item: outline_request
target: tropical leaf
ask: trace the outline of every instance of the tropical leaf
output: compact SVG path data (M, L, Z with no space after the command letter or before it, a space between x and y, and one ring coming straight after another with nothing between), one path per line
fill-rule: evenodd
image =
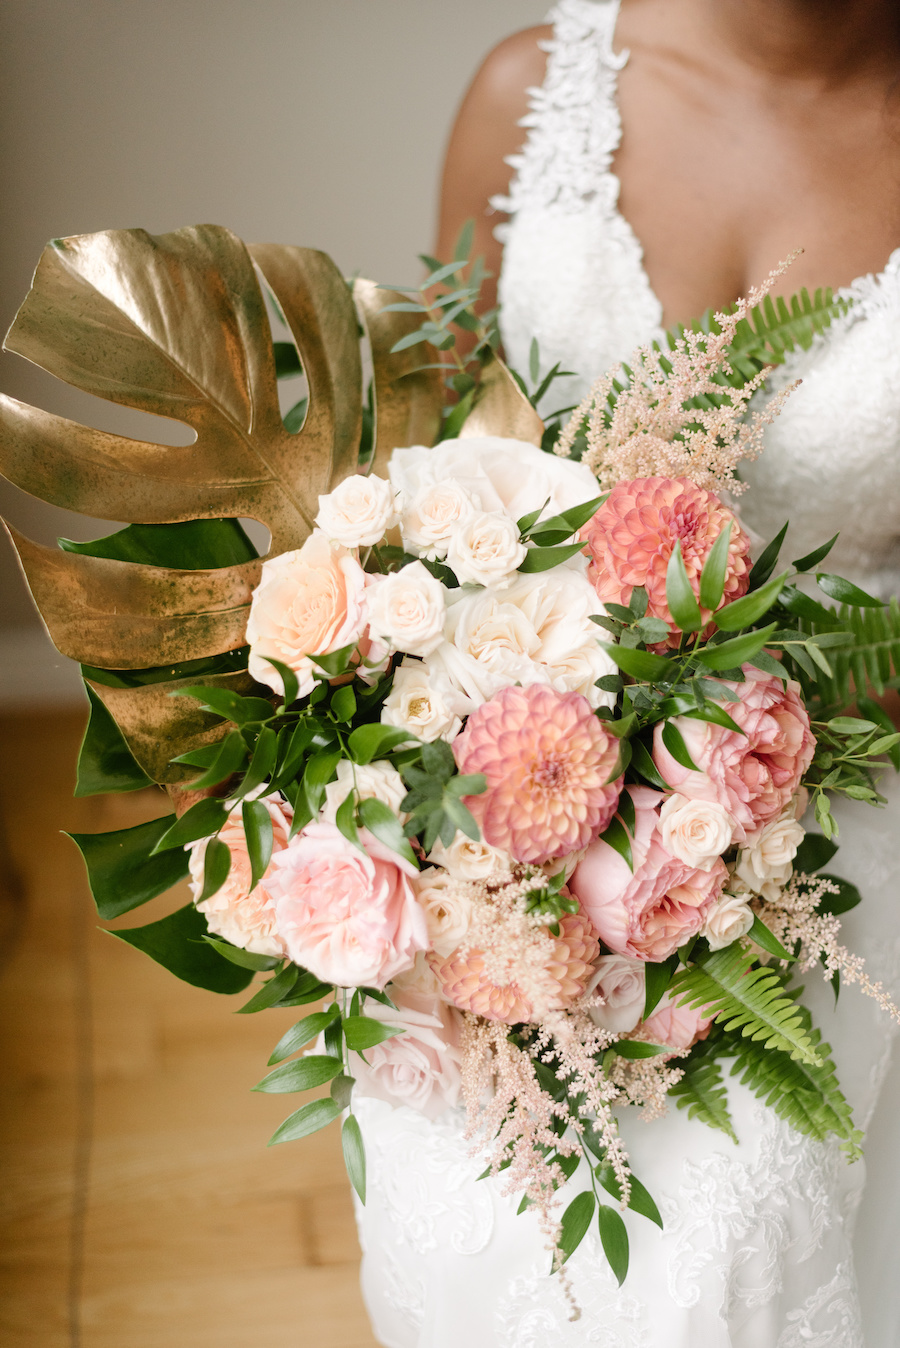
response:
M676 975L670 987L670 995L679 1004L701 1008L729 1031L740 1029L743 1035L808 1062L819 1062L798 1006L787 994L781 977L772 969L754 966L753 953L737 942L728 947L705 956Z
M697 1056L680 1065L685 1074L668 1092L676 1100L679 1108L687 1109L689 1116L723 1132L736 1143L738 1141L727 1106L727 1095L719 1063L706 1056Z
M515 381L507 367L500 358L492 354L482 368L478 392L473 406L459 432L460 438L500 435L540 446L544 432L543 422Z

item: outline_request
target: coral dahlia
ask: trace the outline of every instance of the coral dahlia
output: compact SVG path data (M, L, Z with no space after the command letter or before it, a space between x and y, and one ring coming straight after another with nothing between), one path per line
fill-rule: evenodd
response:
M464 798L488 843L509 853L515 860L536 864L580 850L607 827L615 811L622 781L610 782L619 754L618 741L606 731L585 697L575 692L561 693L545 685L509 686L472 713L462 734L454 741L453 750L461 773L484 773L488 786L483 794Z
M508 972L508 979L497 975L498 952L494 951L489 961L483 949L463 945L443 959L432 954L430 961L446 999L459 1008L495 1021L513 1024L535 1020L548 1011L565 1009L582 996L600 948L589 919L582 913L563 915L559 923L559 936L554 938L543 932L536 935L535 952L548 941L550 947L537 968L531 967L535 960L522 957L523 951L512 948L503 963Z
M685 478L646 477L619 483L580 534L593 555L588 574L601 600L628 605L633 587L644 587L648 594L648 615L668 622L671 636L662 645L677 646L679 635L668 608L666 597L667 564L678 541L694 593L699 597L700 572L720 532L732 523L722 602L731 602L746 592L750 576L749 540L732 512L715 495ZM704 622L712 616L710 610L703 610Z

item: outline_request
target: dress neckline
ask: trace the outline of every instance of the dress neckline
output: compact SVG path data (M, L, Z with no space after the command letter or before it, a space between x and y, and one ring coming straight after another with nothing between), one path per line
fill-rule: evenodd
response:
M630 58L630 50L626 48L616 49L617 29L622 0L560 0L547 18L553 22L555 42L557 15L567 11L588 17L593 26L602 7L607 10L608 49L611 57L608 90L610 109L616 128L615 138L609 149L608 161L602 172L609 185L608 197L609 210L619 224L621 233L633 240L636 266L642 283L657 315L656 327L660 331L664 330L664 307L655 289L646 266L643 242L620 207L621 180L612 167L613 156L621 143L624 131L618 97L618 75ZM891 251L882 270L857 275L846 285L834 291L836 297L856 301L866 298L888 274L900 268L900 244Z

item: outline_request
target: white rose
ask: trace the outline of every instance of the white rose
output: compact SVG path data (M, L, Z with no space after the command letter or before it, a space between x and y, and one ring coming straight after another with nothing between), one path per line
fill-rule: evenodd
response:
M395 991L401 993L404 999L410 1000L421 997L435 998L441 996L441 984L428 962L427 952L418 951L414 963L407 969L394 976L385 990L393 1001Z
M605 612L585 574L585 558L577 557L547 573L518 575L509 587L499 595L493 591L464 591L450 596L445 627L446 642L431 657L429 665L442 672L478 706L509 684L549 684L561 692L578 691L595 707L614 704L614 696L595 687L598 677L616 672L613 662L600 645L601 632L590 617Z
M773 821L764 827L751 847L740 852L736 869L739 875L754 890L761 892L760 886L767 882L774 882L780 886L788 881L792 872L792 863L798 848L806 833L802 826L794 817L783 817Z
M367 1013L403 1032L366 1051L366 1055L352 1054L351 1069L359 1096L382 1099L394 1106L408 1105L432 1119L459 1103L461 1084L459 1041L460 1014L440 999L410 996L394 1010L380 1006L367 1008Z
M379 760L366 765L355 765L343 758L337 765L337 778L326 786L321 818L330 823L335 823L337 811L343 802L355 787L358 799L377 799L389 806L401 819L407 818L400 810L401 803L407 793L407 789L400 775L394 767L387 762Z
M519 528L504 512L474 512L453 531L447 553L447 564L451 567L461 584L472 583L501 589L508 586L516 570L525 557L527 549L519 540Z
M319 496L319 511L314 522L329 538L349 548L379 544L387 529L397 522L393 489L390 482L374 475L366 477L354 473L345 479L329 494Z
M722 949L748 933L753 924L754 914L745 898L737 894L724 893L711 910L699 934L706 938L712 951Z
M481 506L480 499L474 498L457 482L449 480L420 488L403 509L399 523L404 546L407 550L430 559L445 558L452 535L459 524L472 516Z
M613 954L600 957L595 963L594 972L586 987L585 996L600 996L604 1005L590 1007L589 1014L595 1024L614 1033L625 1033L635 1028L643 1014L646 994L644 962Z
M732 843L734 827L734 821L725 808L718 803L691 799L676 793L667 798L660 811L660 831L662 844L671 855L697 869L709 871Z
M453 686L445 674L433 670L418 660L406 660L394 673L391 690L382 705L381 722L405 729L423 741L430 742L440 738L450 743L460 731L463 717L473 708L470 700Z
M418 560L387 576L374 578L368 593L370 631L373 637L386 641L391 648L413 655L426 656L442 642L447 593L444 587Z
M468 880L484 879L497 871L509 870L512 863L508 854L488 844L482 839L474 841L458 830L451 844L447 847L438 839L428 856L429 861L445 869L453 879Z
M513 521L546 505L545 518L597 497L599 491L596 479L586 465L549 454L532 444L502 437L486 436L443 441L432 449L419 446L395 450L388 468L394 488L409 499L424 486L452 479L480 501L484 511L504 510Z
M432 867L420 873L413 881L413 887L419 904L424 911L428 932L429 946L441 957L447 956L461 943L469 931L472 915L472 903L463 886L457 884L446 871Z

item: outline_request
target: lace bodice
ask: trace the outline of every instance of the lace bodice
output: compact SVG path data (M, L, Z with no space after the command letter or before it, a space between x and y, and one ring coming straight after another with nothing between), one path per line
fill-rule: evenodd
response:
M619 184L610 165L623 133L615 96L617 75L628 55L613 49L619 0L563 0L553 12L555 26L544 86L533 92L526 145L510 162L516 171L508 196L492 201L512 218L497 230L505 245L500 291L503 339L512 366L525 370L532 336L538 336L544 369L557 360L577 376L551 390L554 406L577 401L594 377L616 364L660 329L662 308L645 271L640 243L618 208ZM853 300L852 310L807 352L795 351L772 378L771 389L802 379L768 434L764 455L740 470L752 487L741 503L741 513L756 533L770 538L791 515L788 555L799 556L840 530L841 536L828 565L884 595L900 591L900 247L879 275L860 278L843 293Z
M719 1348L864 1348L900 1344L900 1307L895 1278L896 1249L900 1246L900 1191L894 1133L874 1111L889 1064L890 1028L873 1004L848 988L836 1014L830 986L811 973L805 998L833 1053L858 1124L874 1131L866 1162L848 1168L833 1147L796 1134L736 1081L728 1086L739 1146L676 1110L647 1126L629 1110L620 1121L634 1169L661 1204L665 1232L627 1213L632 1253L629 1279L619 1290L592 1233L569 1262L582 1319L572 1322L536 1223L492 1182L478 1183L457 1111L433 1123L411 1110L357 1099L369 1160L369 1202L358 1214L364 1251L363 1287L379 1342L395 1348ZM510 213L500 285L504 345L514 367L526 368L532 335L539 339L544 370L557 359L578 375L552 391L553 406L576 401L596 375L619 362L660 328L661 308L644 269L640 243L621 214L611 160L622 133L616 102L616 78L628 55L614 51L618 0L560 0L544 87L533 91L525 147L512 161L516 172L508 196L493 203ZM790 558L843 530L833 568L882 591L900 588L900 248L880 275L853 284L854 308L806 353L795 353L772 382L804 380L767 436L766 452L744 474L752 484L740 507L751 528L768 538L792 515ZM846 919L845 941L896 994L900 991L900 935L895 838L900 827L900 785L893 781L883 815L853 801L840 806L840 871L859 884L866 901ZM857 1209L867 1333L864 1341L851 1241ZM877 1182L860 1207L867 1164Z

